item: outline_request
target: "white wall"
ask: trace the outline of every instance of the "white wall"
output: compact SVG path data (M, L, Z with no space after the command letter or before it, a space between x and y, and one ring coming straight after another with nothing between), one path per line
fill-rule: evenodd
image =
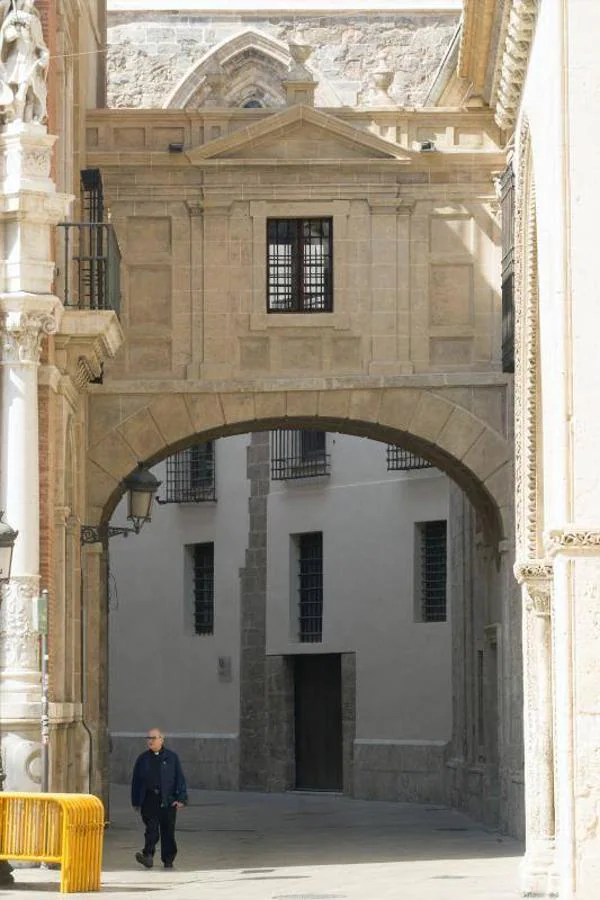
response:
M268 653L357 652L357 739L412 740L447 740L451 733L451 623L415 623L414 594L414 556L415 522L448 518L448 479L431 468L412 472L387 472L385 445L359 438L330 434L327 442L333 466L329 478L272 483L268 504ZM323 643L297 643L297 609L291 568L290 535L310 531L323 531L324 587Z
M140 732L157 723L171 734L237 733L239 714L239 569L243 566L248 527L246 463L247 436L219 440L216 449L217 503L155 505L152 522L146 525L138 536L111 539L111 569L117 591L111 590L109 651L110 667L109 729L114 733ZM184 589L184 545L211 541L215 542L215 636L195 635L193 628L193 599ZM232 656L233 668L231 682L218 681L217 660L220 655ZM112 524L124 524L126 512L123 502L113 515ZM153 469L158 478L165 480L165 463Z
M448 518L448 480L435 470L387 473L385 445L360 438L331 434L327 437L332 466L330 477L289 482L272 481L268 504L267 652L271 654L357 652L357 739L377 740L442 741L451 738L451 623L416 623L413 585L415 522ZM239 711L239 569L243 566L248 537L248 483L246 477L247 436L219 440L216 445L217 503L156 506L152 522L136 537L111 540L111 566L117 590L112 592L110 619L110 730L114 733L136 733L157 722L171 734L237 734ZM297 599L292 589L290 535L311 531L324 532L324 640L318 644L299 644L295 638ZM192 621L192 597L184 593L184 544L215 541L215 637L194 635ZM232 656L233 668L231 683L218 682L217 657ZM126 515L123 503L113 517L112 524L123 524ZM164 464L154 470L164 480Z

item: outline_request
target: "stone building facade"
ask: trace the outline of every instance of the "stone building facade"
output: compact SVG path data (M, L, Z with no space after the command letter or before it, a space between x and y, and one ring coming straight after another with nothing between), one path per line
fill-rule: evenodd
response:
M281 85L289 58L289 44L308 45L311 49L309 68L318 82L314 105L327 107L422 106L459 21L456 12L440 13L311 13L240 13L233 9L220 13L182 12L168 2L146 10L108 11L108 102L111 107L163 108L177 106L174 96L178 87L199 66L208 65L214 78L224 78L227 105L240 106L252 100L264 106L286 105ZM222 105L214 85L195 98L192 105ZM258 43L253 46L247 39L253 37Z
M278 431L226 438L212 444L206 487L196 494L187 490L191 449L155 467L163 498L151 525L135 542L115 541L111 547L109 715L112 781L127 783L149 721L159 721L182 760L191 787L222 789L255 788L273 790L322 787L364 798L440 803L446 800L446 766L452 734L451 640L454 601L451 593L453 558L448 555L449 480L435 469L384 444L345 435ZM316 536L321 555L316 563L315 588L300 576L302 535ZM212 559L209 575L194 570L196 547ZM322 690L312 694L312 681L322 656L331 668L319 673ZM177 654L151 666L162 646L177 647ZM299 440L312 440L318 448L298 458ZM209 624L198 622L208 594ZM311 715L302 706L305 690L311 694ZM113 515L116 523L126 517L123 502ZM314 623L310 596L317 595Z
M598 526L596 380L595 227L600 164L590 108L600 88L596 6L587 0L465 0L461 33L433 74L427 110L388 106L391 67L376 71L374 106L353 106L350 92L336 104L316 108L317 87L329 96L328 74L312 69L302 34L283 54L283 32L268 36L272 71L281 73L279 93L262 107L239 108L269 95L226 94L241 59L191 59L187 71L170 74L172 108L102 110L102 7L66 3L42 9L50 67L48 105L50 130L60 137L56 150L43 122L2 122L2 433L0 451L2 506L18 534L11 582L2 589L1 753L9 787L35 788L39 781L39 674L31 604L42 582L50 588L52 786L104 790L107 778L106 625L108 521L138 460L151 465L194 440L268 429L286 423L398 442L432 461L462 488L455 507L471 523L461 553L486 589L482 620L475 617L467 654L455 659L457 685L477 671L477 640L486 640L489 680L498 672L496 747L481 765L468 739L476 709L455 712L454 801L477 812L497 806L500 825L517 833L522 825L525 793L527 850L522 887L527 896L595 899L600 861L598 830ZM264 313L264 224L269 216L288 217L294 213L335 219L336 253L348 265L334 268L336 306L326 325L293 315L282 321ZM66 290L60 221L75 214L69 195L78 193L78 169L101 169L124 254L122 328L115 311L75 302ZM514 252L505 258L504 312L515 312L515 494L513 490L512 374L502 372L497 179L510 147L516 187L504 221L515 226ZM265 89L265 59L246 38L251 85ZM80 545L81 526L99 526L103 541ZM416 98L421 79L392 78ZM514 533L521 595L513 587ZM525 710L525 763L523 784L521 714Z

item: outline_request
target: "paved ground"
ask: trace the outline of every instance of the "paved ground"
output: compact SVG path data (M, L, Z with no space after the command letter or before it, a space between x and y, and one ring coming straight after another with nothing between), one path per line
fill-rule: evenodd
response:
M180 852L173 872L158 867L146 872L132 858L141 845L141 823L127 805L126 788L114 788L110 814L112 824L106 833L103 882L103 897L121 900L226 900L444 900L514 900L517 896L517 870L522 847L514 841L480 829L464 816L440 807L358 801L333 795L295 794L280 795L191 791L191 805L179 814L177 835ZM39 869L18 869L14 888L2 891L3 900L11 898L47 900L49 892L57 892L59 872ZM91 898L98 894L79 894Z

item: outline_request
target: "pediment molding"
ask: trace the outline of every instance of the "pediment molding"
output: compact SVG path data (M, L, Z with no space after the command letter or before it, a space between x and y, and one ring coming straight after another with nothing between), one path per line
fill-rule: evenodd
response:
M238 154L246 149L250 150L258 144L266 142L271 136L276 142L282 132L304 125L315 127L331 138L343 144L350 145L361 151L362 162L370 157L377 160L386 160L408 163L412 161L412 154L390 142L347 123L330 114L319 111L307 106L298 105L269 116L255 123L226 136L211 141L188 152L187 157L192 164L201 165L210 161L223 162L231 158L240 163ZM248 163L248 158L242 161Z

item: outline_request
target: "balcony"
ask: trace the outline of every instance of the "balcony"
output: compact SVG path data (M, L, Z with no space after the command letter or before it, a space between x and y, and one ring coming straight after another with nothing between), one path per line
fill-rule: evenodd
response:
M166 467L166 492L164 497L157 497L157 502L163 504L175 503L184 504L208 502L216 500L215 453L214 442L206 442L178 452L167 458Z
M83 310L112 310L118 315L120 311L120 268L121 256L115 232L112 224L99 222L68 222L59 224L62 233L64 245L62 274L63 300L65 307Z
M271 480L293 480L330 475L330 457L326 450L326 432L313 430L295 429L281 429L271 431Z

